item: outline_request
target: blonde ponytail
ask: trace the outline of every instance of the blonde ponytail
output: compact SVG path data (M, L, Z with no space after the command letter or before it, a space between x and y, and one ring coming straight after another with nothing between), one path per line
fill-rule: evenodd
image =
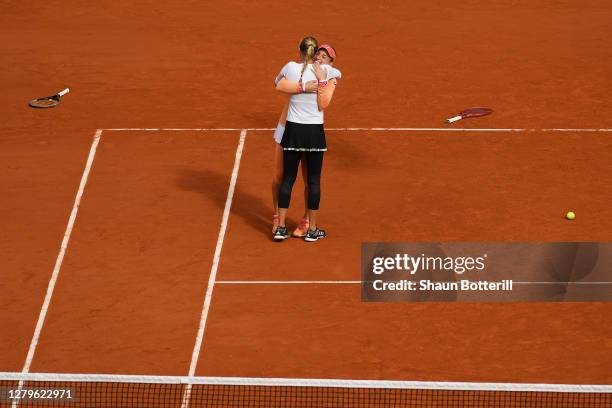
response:
M304 38L300 43L300 53L302 60L303 65L300 77L300 81L307 67L308 63L312 61L315 55L318 44L317 40L313 37L309 36Z

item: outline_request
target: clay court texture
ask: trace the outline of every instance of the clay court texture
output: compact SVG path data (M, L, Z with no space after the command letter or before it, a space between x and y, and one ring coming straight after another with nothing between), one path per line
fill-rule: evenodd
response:
M15 2L0 5L3 104L0 137L0 218L0 372L129 374L144 375L612 385L612 305L608 303L362 303L360 296L360 245L364 242L547 242L612 241L612 3L574 0L463 2L442 0L279 4L271 2ZM324 159L320 223L330 237L311 245L296 238L275 244L270 237L273 131L286 98L275 92L272 81L286 61L298 59L298 42L307 34L334 45L343 76L324 118L329 149ZM57 109L28 109L27 100L71 87ZM494 114L446 125L443 120L470 106L491 106ZM297 181L289 214L289 227L298 223L303 201L301 180ZM570 209L578 215L574 221L563 218Z

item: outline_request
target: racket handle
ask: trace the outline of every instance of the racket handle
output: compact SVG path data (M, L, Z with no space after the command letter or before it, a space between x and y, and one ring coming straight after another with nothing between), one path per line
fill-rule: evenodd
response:
M447 119L447 123L452 123L462 119L462 116L460 115L458 116L457 116Z
M65 95L65 94L69 93L70 89L69 91L69 88L67 88L62 91L57 94L60 96L60 97Z

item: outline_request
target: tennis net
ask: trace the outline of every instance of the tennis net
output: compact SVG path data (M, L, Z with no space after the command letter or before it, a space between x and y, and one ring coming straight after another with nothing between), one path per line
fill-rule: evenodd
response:
M185 377L151 376L0 373L0 407L62 407L66 408L89 407L175 407L179 408L200 407L442 407L612 407L612 385L598 385L529 384L391 381L257 378L220 377Z

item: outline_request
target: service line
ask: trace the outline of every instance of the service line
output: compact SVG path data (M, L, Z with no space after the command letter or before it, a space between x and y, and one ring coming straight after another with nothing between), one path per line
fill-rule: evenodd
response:
M344 128L326 128L327 131L384 131L395 132L399 131L408 132L421 132L425 131L448 132L578 132L612 132L612 129L606 128L506 128L460 128L444 127L440 128L414 127L391 127L387 128L383 127L348 127ZM195 132L210 131L274 131L276 128L108 128L104 131L191 131Z

